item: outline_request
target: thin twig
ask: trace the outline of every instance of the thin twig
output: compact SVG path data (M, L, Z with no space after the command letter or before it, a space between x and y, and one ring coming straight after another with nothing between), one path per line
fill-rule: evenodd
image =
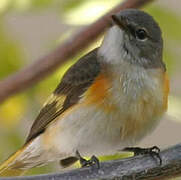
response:
M42 175L25 177L12 178L2 179L5 180L160 180L172 178L181 175L181 143L172 147L161 152L160 156L162 160L162 164L160 167L158 159L154 158L149 155L143 155L125 159L106 162L100 164L100 169L92 168L85 168L69 171L62 173Z
M47 76L54 71L67 60L86 47L101 34L110 23L110 15L119 11L123 9L130 8L138 8L152 1L153 0L128 0L123 3L121 3L114 8L109 12L94 23L89 26L75 35L73 36L68 40L59 46L53 51L51 52L47 55L39 59L34 63L14 74L8 77L0 82L0 102L2 102L9 97L19 92L20 92L33 85Z

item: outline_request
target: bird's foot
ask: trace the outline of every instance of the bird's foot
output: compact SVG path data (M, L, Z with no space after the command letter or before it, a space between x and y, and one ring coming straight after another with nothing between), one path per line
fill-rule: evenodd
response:
M98 170L100 167L99 159L95 156L94 155L90 158L92 159L87 160L82 157L79 152L80 151L76 151L76 157L78 158L82 168L84 167L88 167L92 166L90 167L95 166Z
M160 166L162 164L162 160L159 153L160 153L160 149L156 146L154 146L149 148L131 147L128 147L123 149L123 151L126 151L133 152L135 156L139 155L143 155L148 154L154 158L155 156L159 161Z

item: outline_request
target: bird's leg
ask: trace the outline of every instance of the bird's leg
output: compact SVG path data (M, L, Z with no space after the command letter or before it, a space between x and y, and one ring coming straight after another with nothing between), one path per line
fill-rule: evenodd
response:
M83 158L80 154L78 150L76 152L76 156L79 160L82 168L83 167L96 166L99 170L100 166L99 161L97 157L93 155L91 158L92 159L87 160Z
M156 146L154 146L149 148L131 147L128 147L123 149L123 151L126 151L133 152L135 156L140 155L148 154L152 156L153 158L156 157L159 161L160 166L162 164L162 160L159 153L160 153L160 149Z

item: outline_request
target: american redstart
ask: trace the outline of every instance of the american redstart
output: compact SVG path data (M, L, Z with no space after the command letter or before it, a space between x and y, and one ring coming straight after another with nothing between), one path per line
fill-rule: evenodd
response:
M14 154L0 166L0 176L6 176L19 175L24 171L34 167L43 165L53 161L59 160L63 167L71 165L78 160L85 160L79 155L86 156L95 155L97 156L114 154L119 150L134 144L140 140L153 130L167 109L167 101L169 90L169 83L164 62L162 60L163 40L159 26L152 17L143 11L132 9L126 9L112 16L113 25L108 29L101 46L95 49L84 56L66 72L61 81L40 112L33 124L23 147ZM97 160L95 156L91 158Z

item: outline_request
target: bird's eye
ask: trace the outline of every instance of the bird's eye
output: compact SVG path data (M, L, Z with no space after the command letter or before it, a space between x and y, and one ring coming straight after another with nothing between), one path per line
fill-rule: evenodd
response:
M147 32L143 29L137 29L135 32L136 38L139 40L143 41L147 39Z

